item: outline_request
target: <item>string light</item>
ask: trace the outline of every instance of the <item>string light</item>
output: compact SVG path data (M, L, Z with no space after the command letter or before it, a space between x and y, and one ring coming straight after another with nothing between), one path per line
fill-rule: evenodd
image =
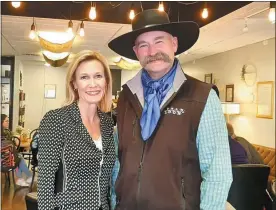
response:
M21 4L21 2L19 1L12 1L11 3L14 8L19 8Z
M202 18L206 19L208 16L208 9L206 8L204 8L202 12Z
M68 27L67 32L71 34L73 33L73 23L71 19L68 24Z
M80 30L79 34L82 38L85 34L84 29L84 25L83 20L80 25Z
M162 1L158 3L160 4L159 5L158 10L161 12L165 11L164 10L164 6Z
M34 20L33 18L33 22L31 26L31 30L29 36L29 38L33 40L36 36L35 32L36 28L35 27Z
M89 18L92 20L96 19L96 15L97 17L96 12L96 3L94 3L94 7L92 3L91 2L91 8L89 14Z
M133 9L131 9L129 15L129 17L132 21L134 19L135 15L135 13Z

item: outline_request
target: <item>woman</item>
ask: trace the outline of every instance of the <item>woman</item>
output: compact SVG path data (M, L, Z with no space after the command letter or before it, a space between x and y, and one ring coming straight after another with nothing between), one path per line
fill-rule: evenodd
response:
M112 120L108 115L104 113L110 111L112 95L112 84L111 73L107 62L101 54L90 51L84 51L79 53L71 64L67 75L66 84L66 106L47 112L40 124L39 136L38 167L38 209L48 210L58 207L63 210L100 210L98 209L109 210L109 187L111 175L115 160L115 149L113 137L113 124Z
M32 180L32 175L28 168L26 163L23 157L19 154L18 153L19 163L19 164L15 171L16 173L17 180L16 181L16 185L23 186L29 186ZM11 141L11 133L9 130L9 119L7 115L3 114L1 114L1 136L5 138L6 140ZM26 176L26 181L23 177L23 172Z

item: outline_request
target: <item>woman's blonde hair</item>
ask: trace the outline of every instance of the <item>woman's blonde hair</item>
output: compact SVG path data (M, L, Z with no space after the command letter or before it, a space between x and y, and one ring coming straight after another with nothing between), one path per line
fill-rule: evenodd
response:
M66 98L65 105L69 105L78 100L79 98L78 92L74 90L74 86L73 82L75 81L76 75L76 71L80 64L87 61L97 60L98 61L103 65L104 69L104 74L106 82L106 87L104 95L102 99L98 105L99 109L104 112L109 112L111 108L112 100L112 78L109 66L107 61L104 56L97 52L92 51L88 50L86 50L78 53L74 59L71 63L68 69L66 80Z

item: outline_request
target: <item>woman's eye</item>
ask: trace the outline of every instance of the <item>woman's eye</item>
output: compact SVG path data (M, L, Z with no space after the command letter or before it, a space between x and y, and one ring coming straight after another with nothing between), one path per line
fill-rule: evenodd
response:
M97 78L103 78L103 75L97 74L99 75L94 76Z
M84 79L88 79L88 76L81 76L82 81Z

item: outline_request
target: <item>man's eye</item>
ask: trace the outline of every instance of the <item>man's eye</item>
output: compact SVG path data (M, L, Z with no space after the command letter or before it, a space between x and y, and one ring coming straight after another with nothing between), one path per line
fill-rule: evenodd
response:
M148 46L144 44L142 45L140 45L139 48L142 48Z
M162 43L162 41L157 41L156 44Z

